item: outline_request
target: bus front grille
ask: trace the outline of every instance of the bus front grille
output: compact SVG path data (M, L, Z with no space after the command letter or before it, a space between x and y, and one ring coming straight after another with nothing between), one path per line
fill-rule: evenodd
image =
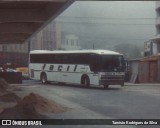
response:
M102 75L100 79L103 80L123 80L124 78L124 76L113 76L103 75L103 77Z

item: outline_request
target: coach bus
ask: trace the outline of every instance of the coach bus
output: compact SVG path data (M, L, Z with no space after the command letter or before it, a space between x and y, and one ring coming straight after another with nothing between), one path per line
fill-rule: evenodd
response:
M88 87L91 85L103 85L105 89L106 87L107 89L109 85L119 85L124 86L125 62L122 54L113 51L105 50L82 50L66 51L56 50L58 51L39 50L35 50L30 52L30 56L29 69L30 77L31 79L40 80L44 84L48 82L57 82L64 83L77 84L82 85Z

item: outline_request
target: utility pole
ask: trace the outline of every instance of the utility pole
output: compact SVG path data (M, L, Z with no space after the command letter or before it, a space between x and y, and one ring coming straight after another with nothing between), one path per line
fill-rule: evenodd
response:
M30 48L31 41L29 39L28 44L28 68L29 66L29 60Z
M29 39L28 44L28 55L30 52L30 45L31 43Z

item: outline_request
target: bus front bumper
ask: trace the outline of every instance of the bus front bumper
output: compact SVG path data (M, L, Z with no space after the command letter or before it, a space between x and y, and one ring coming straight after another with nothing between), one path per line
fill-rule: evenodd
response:
M124 80L99 80L99 85L120 85L124 86Z

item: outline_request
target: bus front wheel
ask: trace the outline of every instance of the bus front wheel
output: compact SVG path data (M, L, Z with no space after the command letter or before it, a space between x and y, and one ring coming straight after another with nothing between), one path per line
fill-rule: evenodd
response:
M82 76L81 83L83 85L86 87L89 87L90 86L90 82L89 77L85 75L86 76Z
M41 76L41 82L44 84L48 83L47 82L47 75L44 73L42 73Z

